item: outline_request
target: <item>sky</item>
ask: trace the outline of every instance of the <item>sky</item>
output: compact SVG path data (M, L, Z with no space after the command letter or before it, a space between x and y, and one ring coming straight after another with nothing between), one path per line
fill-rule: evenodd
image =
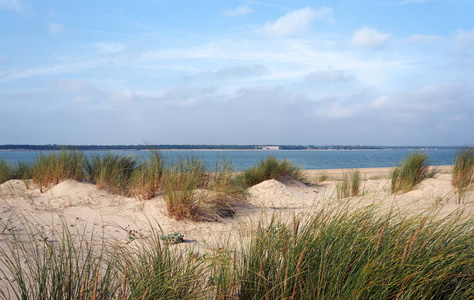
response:
M149 0L54 1L50 0L0 0L0 144L72 144L76 145L157 144L362 145L464 146L474 144L474 0L393 0L293 1L245 0L241 1Z

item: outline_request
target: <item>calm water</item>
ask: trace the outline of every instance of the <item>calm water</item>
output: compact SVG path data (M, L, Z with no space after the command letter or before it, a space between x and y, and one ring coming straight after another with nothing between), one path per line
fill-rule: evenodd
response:
M396 165L412 151L405 150L387 150L365 151L255 151L218 151L211 150L207 151L196 151L191 153L198 156L211 165L215 164L216 160L224 158L232 160L233 164L237 170L243 170L257 163L269 155L272 155L280 159L288 159L305 169L331 169L392 167ZM429 150L423 151L429 155L431 165L448 165L453 164L456 150ZM40 151L0 151L0 160L5 159L13 163L18 161L31 162L39 155ZM191 152L179 151L161 151L168 159L175 159L181 155L185 155ZM115 151L112 153L120 153L126 155L146 156L146 151ZM86 155L102 154L108 151L85 151Z

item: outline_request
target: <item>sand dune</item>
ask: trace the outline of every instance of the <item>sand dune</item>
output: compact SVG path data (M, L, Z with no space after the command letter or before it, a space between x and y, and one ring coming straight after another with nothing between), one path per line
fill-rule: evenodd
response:
M0 185L0 217L3 224L9 224L16 228L21 228L20 219L13 216L17 214L26 216L41 227L60 226L63 221L73 228L85 228L92 233L92 228L105 229L105 234L124 242L128 242L128 234L130 230L142 231L149 226L150 221L159 225L164 234L178 231L184 234L187 240L204 247L222 240L221 235L232 239L232 232L239 230L250 220L256 220L262 217L262 213L270 215L276 212L287 214L305 214L309 210L336 203L345 200L337 200L335 196L336 181L332 180L310 185L306 185L286 176L277 180L269 180L249 188L249 205L238 210L234 218L225 219L221 222L206 222L176 221L168 216L163 198L159 195L147 201L140 201L134 198L123 197L99 190L92 184L68 180L60 183L42 194L32 185L19 180L12 180ZM440 206L442 214L447 214L460 208L472 212L474 208L474 197L472 192L468 193L461 205L456 204L456 195L451 186L451 178L448 167L443 167L434 178L425 180L411 191L400 195L391 195L389 178L367 179L362 182L361 195L350 199L351 204L364 205L376 204L384 210L394 206L403 214L415 213ZM389 174L390 168L384 169L361 169L362 178L374 178L383 177ZM339 177L348 170L328 170L331 179ZM306 176L311 179L318 171L305 171ZM2 238L0 234L0 239L6 238L4 229Z

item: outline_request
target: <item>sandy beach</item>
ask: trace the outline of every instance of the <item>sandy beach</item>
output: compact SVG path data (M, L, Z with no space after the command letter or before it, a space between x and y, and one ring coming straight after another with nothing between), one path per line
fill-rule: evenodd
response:
M179 232L184 235L185 242L174 246L184 249L188 247L203 254L210 249L218 249L239 241L255 228L258 221L268 219L277 214L284 220L307 215L316 210L346 202L349 206L358 207L373 205L383 212L393 209L401 216L415 215L435 209L440 218L461 209L467 215L474 215L474 193L471 191L466 194L461 204L456 204L457 196L451 185L451 166L440 166L434 178L426 179L409 192L395 195L390 194L390 168L372 169L360 169L362 181L360 195L346 200L338 200L336 196L336 181L351 170L308 170L304 172L309 184L305 184L288 177L282 177L277 180L267 180L248 189L248 205L238 208L233 218L227 218L219 222L196 222L184 220L178 221L169 217L163 197L159 194L150 200L142 201L132 198L116 195L97 189L95 185L68 180L61 182L42 193L30 181L10 180L0 185L0 247L4 247L13 235L28 241L29 226L47 236L55 229L66 226L75 234L95 235L120 244L132 246L139 239L149 237L151 225L161 234ZM320 182L315 182L322 171L327 175L327 180ZM4 277L0 284L9 278Z
M92 232L92 228L103 229L106 235L127 243L129 230L141 231L150 226L150 222L158 224L165 235L177 231L185 235L185 239L199 248L217 247L223 236L232 238L232 235L242 228L265 215L269 216L276 212L284 214L304 214L308 211L336 203L336 181L351 170L308 170L303 172L311 184L304 184L290 178L280 178L280 180L267 180L250 188L248 192L249 205L239 208L234 217L225 219L221 222L208 222L178 221L168 216L162 195L158 195L151 199L144 201L112 194L98 189L92 184L66 180L42 193L31 183L27 185L22 180L11 180L0 185L0 220L4 227L16 228L17 233L22 230L21 221L18 216L24 216L29 219L34 220L34 224L46 232L54 226L59 226L63 221L71 227ZM474 197L472 192L467 194L461 205L456 204L456 195L451 185L450 166L437 166L438 173L435 178L427 179L416 186L414 190L398 195L391 195L389 174L392 168L366 169L359 169L362 179L361 195L351 198L350 202L359 205L375 204L386 209L395 205L402 214L421 212L436 206L442 207L443 214L447 214L461 208L471 212L474 210ZM0 228L0 244L8 237L8 230ZM323 172L328 176L326 181L316 182L318 174Z

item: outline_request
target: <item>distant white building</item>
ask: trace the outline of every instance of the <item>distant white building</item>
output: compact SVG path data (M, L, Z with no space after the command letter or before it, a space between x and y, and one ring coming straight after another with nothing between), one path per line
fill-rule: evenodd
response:
M263 150L279 150L279 146L259 146L257 147Z

